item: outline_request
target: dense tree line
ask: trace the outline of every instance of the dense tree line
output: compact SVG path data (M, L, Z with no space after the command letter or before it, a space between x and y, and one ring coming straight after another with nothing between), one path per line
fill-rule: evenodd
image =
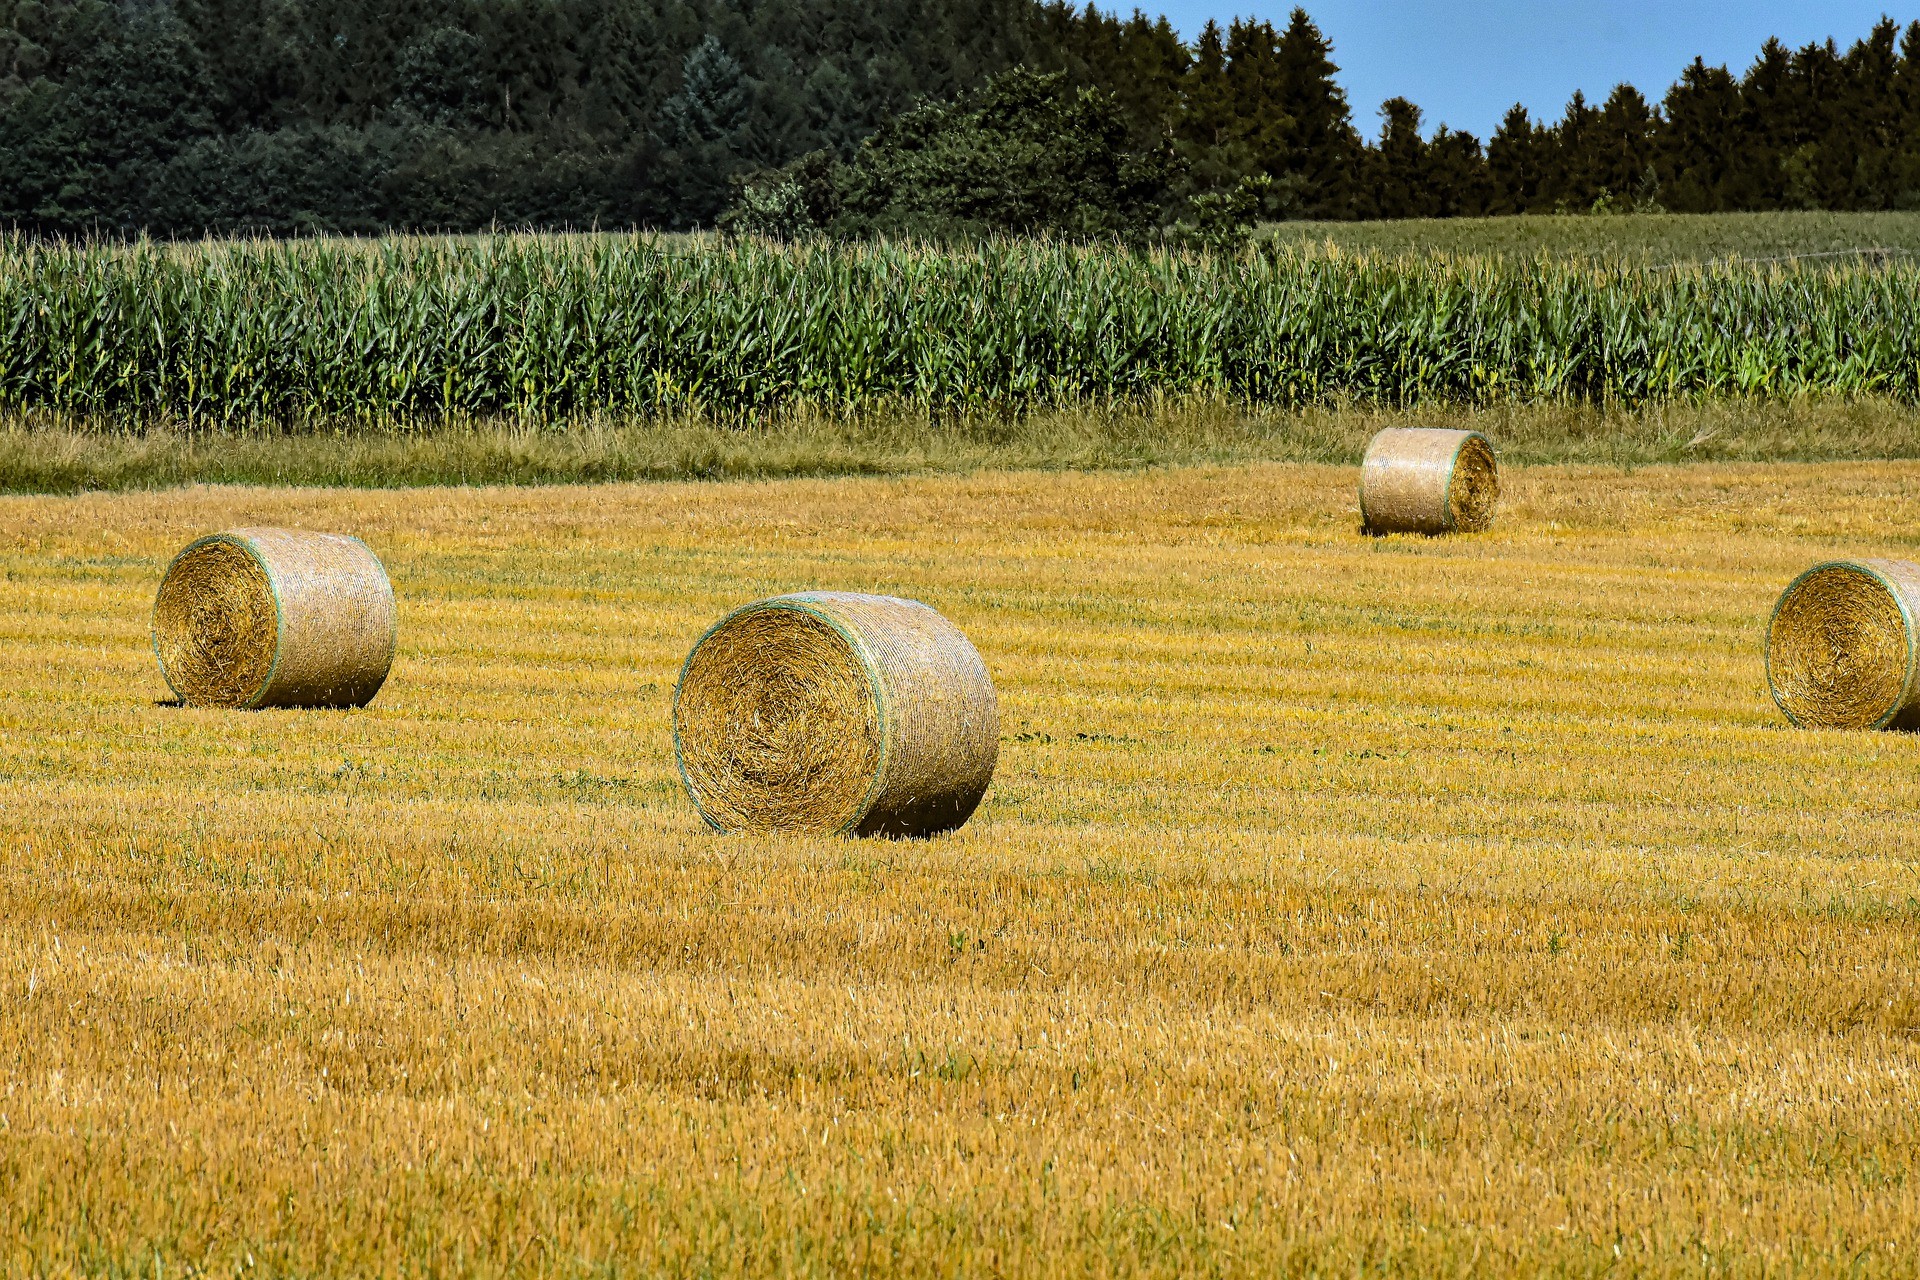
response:
M428 0L402 6L362 0L0 0L0 222L47 234L143 228L170 233L633 224L669 228L712 224L754 176L797 163L866 172L851 209L871 227L927 214L929 181L966 196L969 156L990 159L1000 173L1060 169L1050 119L1091 152L1068 158L1073 182L1103 184L1123 219L1174 222L1213 201L1239 201L1265 217L1360 218L1658 206L1679 210L1920 206L1920 30L1883 22L1853 48L1767 46L1742 76L1695 61L1657 104L1625 85L1596 108L1577 95L1558 122L1536 122L1517 106L1491 139L1423 127L1417 106L1395 98L1365 138L1335 80L1331 46L1303 11L1282 26L1242 19L1185 43L1165 20L1024 0ZM982 85L1016 66L1037 73L985 97ZM1111 230L1108 214L1081 214L1082 231ZM1022 123L1004 115L1017 98L1036 114ZM860 159L877 134L893 151ZM961 220L998 226L991 210Z
M1386 216L1661 207L1676 212L1800 209L1871 210L1920 207L1920 22L1903 30L1885 18L1843 54L1833 41L1793 50L1770 40L1742 77L1695 59L1656 106L1630 85L1619 85L1598 108L1576 93L1559 122L1537 122L1516 105L1483 149L1475 137L1442 131L1429 142L1417 138L1418 109L1398 99L1387 104L1381 154L1393 152L1414 196L1380 205Z
M1391 218L1662 207L1677 212L1796 209L1866 210L1920 207L1920 22L1904 29L1886 18L1844 52L1832 41L1795 50L1770 40L1742 76L1695 59L1657 103L1622 83L1597 107L1576 92L1559 121L1537 121L1516 104L1489 140L1443 127L1428 134L1419 107L1399 97L1382 104L1373 136L1365 142L1336 83L1330 45L1299 9L1282 31L1257 20L1209 27L1187 48L1164 24L1055 9L1046 12L1047 45L1080 79L1111 88L1145 133L1159 129L1177 140L1200 186L1219 188L1248 173L1271 177L1263 211L1268 217Z
M920 97L950 97L1002 68L1037 57L1031 0L426 0L404 5L334 0L0 0L0 220L47 232L102 228L303 230L606 224L681 227L710 222L724 206L733 174L824 148L847 149Z

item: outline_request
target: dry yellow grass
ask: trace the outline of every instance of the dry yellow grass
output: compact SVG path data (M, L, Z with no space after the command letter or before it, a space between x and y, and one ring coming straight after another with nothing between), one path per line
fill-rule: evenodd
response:
M1915 555L1920 465L1512 471L1493 533L1438 541L1360 536L1351 469L1309 467L523 491L330 492L228 489L0 502L0 1270L10 1274L594 1275L693 1274L1913 1274L1920 1207L1918 739L1788 729L1766 694L1760 642L1768 609L1794 573L1832 555ZM994 789L964 830L925 844L707 835L674 780L667 723L671 679L700 629L739 602L824 587L907 595L939 607L981 647L1000 689L1005 739ZM352 530L384 557L401 600L400 654L389 686L366 711L230 713L167 708L145 626L160 567L192 534L252 523Z

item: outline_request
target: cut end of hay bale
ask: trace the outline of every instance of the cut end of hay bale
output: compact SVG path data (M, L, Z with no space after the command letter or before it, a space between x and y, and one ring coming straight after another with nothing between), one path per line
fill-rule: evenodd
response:
M391 586L378 558L356 537L286 529L233 529L192 542L170 565L157 596L153 620L154 645L165 679L184 705L200 707L345 707L365 705L381 688L392 664L397 621Z
M1912 716L1915 699L1915 642L1911 609L1920 601L1920 567L1903 561L1835 561L1811 569L1790 585L1777 604L1769 626L1766 657L1769 686L1774 699L1794 724L1806 727L1853 729L1888 727Z
M991 779L998 743L997 705L990 678L976 650L950 622L920 603L888 597L822 592L772 598L739 609L706 632L689 656L674 698L674 736L681 772L690 796L708 823L719 831L802 831L864 835L922 836L957 827L971 815Z
M699 644L687 663L676 700L675 729L684 777L703 813L721 830L762 829L845 831L857 819L877 774L881 750L879 708L869 677L847 638L822 618L799 610L768 608L737 615Z
M247 707L266 685L273 667L277 641L278 613L267 571L243 544L221 534L193 543L174 560L163 581L156 602L154 620L155 643L164 676L176 696L189 707Z
M1360 499L1364 529L1371 534L1405 533L1437 534L1482 532L1492 525L1499 498L1498 465L1490 442L1478 432L1430 428L1386 428L1377 433L1370 443L1362 468Z
M1499 497L1498 468L1492 448L1485 437L1471 433L1456 453L1447 495L1448 525L1452 532L1482 532L1491 526Z

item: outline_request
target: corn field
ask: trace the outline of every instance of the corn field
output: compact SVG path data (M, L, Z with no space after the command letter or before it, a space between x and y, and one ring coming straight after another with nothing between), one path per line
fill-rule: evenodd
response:
M1699 267L1668 271L1540 260L1377 257L1272 246L1225 259L1023 242L957 252L888 245L856 247L594 235L157 245L0 242L0 408L92 420L206 423L389 422L469 415L555 420L598 413L854 411L890 404L1014 413L1040 405L1200 396L1250 405L1609 402L1709 397L1878 396L1920 401L1920 268Z

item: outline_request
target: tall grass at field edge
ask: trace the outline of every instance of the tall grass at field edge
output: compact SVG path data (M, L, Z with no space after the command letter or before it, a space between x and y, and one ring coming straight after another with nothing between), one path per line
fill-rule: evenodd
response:
M411 429L352 427L314 431L94 428L30 414L0 419L0 492L35 493L154 489L199 483L360 487L525 485L974 472L984 470L1113 470L1269 461L1357 464L1371 435L1385 426L1471 427L1491 436L1505 464L1594 464L1627 467L1679 462L1857 460L1920 457L1920 410L1888 399L1767 401L1729 399L1625 409L1573 404L1485 408L1252 410L1212 401L1048 411L1018 417L938 417L910 410L845 418L792 412L756 425L730 425L692 416L650 420L595 418L556 427L476 418Z

